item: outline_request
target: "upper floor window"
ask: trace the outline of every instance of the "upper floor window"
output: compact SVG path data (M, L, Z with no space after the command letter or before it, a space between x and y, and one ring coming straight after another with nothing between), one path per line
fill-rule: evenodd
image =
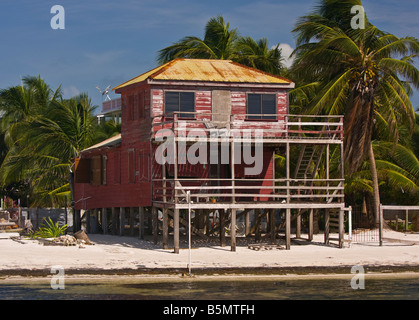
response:
M276 119L276 94L255 94L251 93L253 94L248 94L247 105L247 115L248 113L247 119Z
M195 111L195 92L178 92L166 91L165 94L165 114L171 117L173 112L192 112L190 113L182 113L178 114L178 118L194 118L194 114L191 113Z

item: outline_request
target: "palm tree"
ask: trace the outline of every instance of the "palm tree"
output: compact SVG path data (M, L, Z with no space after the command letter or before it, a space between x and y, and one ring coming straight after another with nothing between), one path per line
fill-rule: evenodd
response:
M0 96L1 106L4 113L3 123L5 132L13 131L7 153L0 167L0 180L3 186L21 181L30 186L33 196L32 205L58 205L63 196L69 193L68 175L74 158L78 155L80 151L96 142L98 132L96 119L91 101L86 94L66 101L62 99L58 88L54 93L41 78L26 77L21 86L2 90Z
M355 172L361 165L365 157L369 156L374 194L374 214L378 220L379 192L377 170L372 143L374 127L378 117L383 118L390 126L394 141L398 141L398 124L405 123L412 131L414 120L414 112L409 96L412 85L419 88L419 72L414 66L412 60L419 52L419 43L416 38L408 37L400 38L380 30L373 25L366 19L365 29L352 29L350 23L351 18L350 11L353 5L362 5L360 0L322 0L317 8L312 14L302 17L293 31L298 35L297 41L296 58L294 62L293 71L298 78L305 78L308 83L313 82L320 83L320 90L309 106L310 113L336 114L345 113L345 168L349 174Z
M229 22L226 23L222 16L218 16L210 19L207 23L205 29L205 34L203 39L192 36L186 36L173 44L159 51L157 59L160 64L166 63L174 59L179 58L211 59L230 60L274 74L279 74L282 64L281 51L277 46L270 49L266 37L256 41L249 37L241 37L236 29L231 29Z
M281 71L283 59L281 55L281 49L279 49L279 44L273 48L269 48L268 42L267 38L263 38L257 41L250 37L241 37L235 42L236 54L231 58L236 62L273 74L279 75Z

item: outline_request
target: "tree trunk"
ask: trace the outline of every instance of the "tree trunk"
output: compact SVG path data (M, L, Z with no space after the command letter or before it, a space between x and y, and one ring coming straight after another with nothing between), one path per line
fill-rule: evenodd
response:
M377 227L379 223L379 208L380 202L379 189L378 178L375 159L372 145L371 143L369 153L371 174L373 187L373 204L375 223Z

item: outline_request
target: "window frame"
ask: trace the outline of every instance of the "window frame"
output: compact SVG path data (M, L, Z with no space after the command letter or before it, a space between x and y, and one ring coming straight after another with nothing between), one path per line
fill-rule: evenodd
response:
M246 95L246 120L253 121L278 121L278 98L277 93L257 92L247 92ZM256 116L256 115L261 114L265 114L263 111L263 96L265 95L269 95L274 96L274 108L275 112L274 114L273 112L271 116ZM249 95L260 95L260 109L261 107L260 113L256 113L255 112L255 116L252 116L252 115L249 111Z
M178 114L178 118L181 119L194 119L196 118L196 114L189 115L185 117L186 116L182 116L182 111L181 108L180 110L181 104L181 93L192 93L193 95L193 112L196 113L196 91L188 90L164 90L163 94L163 108L164 116L167 118L173 118L173 115L169 115L166 111L166 103L167 99L166 94L169 93L176 93L179 95L178 102L178 107L179 107L178 111L171 111L174 112L179 112ZM183 112L190 112L192 111L184 111Z

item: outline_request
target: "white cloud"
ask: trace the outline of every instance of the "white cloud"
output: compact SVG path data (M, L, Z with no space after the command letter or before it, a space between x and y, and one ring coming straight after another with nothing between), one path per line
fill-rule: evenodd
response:
M73 98L71 97L78 96L81 92L73 85L69 85L71 86L65 87L62 89L63 93L63 97L66 99Z
M294 57L290 58L290 56L294 50L289 44L285 43L280 43L278 48L282 50L282 55L284 59L284 61L283 62L286 67L290 67L292 64L294 60Z

